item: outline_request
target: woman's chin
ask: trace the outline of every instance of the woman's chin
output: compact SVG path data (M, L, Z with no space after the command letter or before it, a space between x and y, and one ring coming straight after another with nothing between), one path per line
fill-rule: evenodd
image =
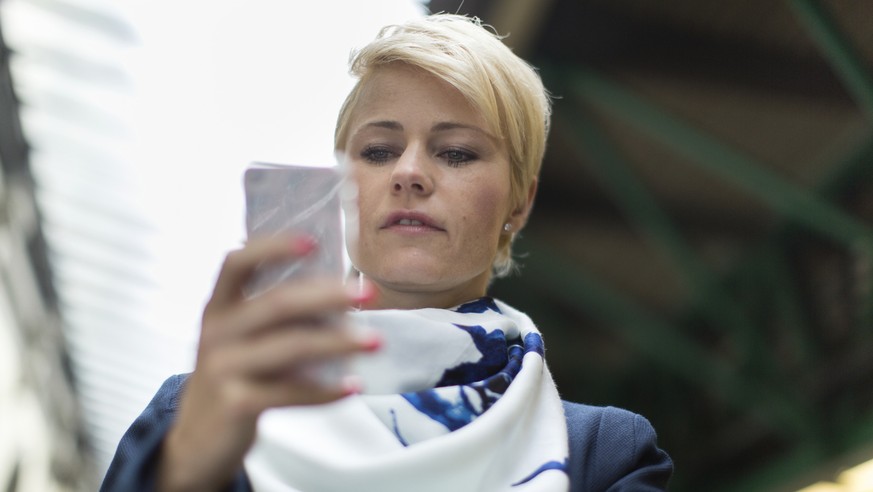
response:
M408 270L407 271L387 273L382 275L371 276L370 279L381 285L392 290L404 292L427 292L444 290L451 287L452 282L446 282L441 276Z
M464 272L442 269L424 269L420 264L415 268L404 268L400 265L394 265L390 270L363 272L365 276L378 285L381 290L387 290L399 295L430 296L435 304L456 303L463 302L484 295L488 282L488 270L477 273Z

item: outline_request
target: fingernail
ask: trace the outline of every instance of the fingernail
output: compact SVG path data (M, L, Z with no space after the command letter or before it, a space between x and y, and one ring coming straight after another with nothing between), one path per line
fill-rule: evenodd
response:
M375 287L371 282L364 281L358 286L352 286L351 298L354 303L361 305L366 305L375 299L377 295L377 291Z
M356 375L346 375L343 379L341 385L342 391L345 396L361 393L362 389L362 382L360 376Z
M373 334L368 334L366 338L362 340L361 344L363 348L366 352L374 352L378 350L382 347L383 343L382 339L379 335Z
M292 250L295 254L300 255L305 255L310 253L316 249L317 245L317 241L313 237L306 235L302 235L300 236L295 236L292 240Z

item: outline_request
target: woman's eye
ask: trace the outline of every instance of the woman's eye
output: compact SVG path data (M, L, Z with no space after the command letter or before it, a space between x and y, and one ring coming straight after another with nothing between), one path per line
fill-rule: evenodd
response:
M366 147L361 153L361 157L362 157L369 162L374 163L385 163L392 157L393 153L390 149L383 147Z
M450 149L441 153L440 157L444 158L451 167L458 167L476 159L476 155L468 151L456 149Z

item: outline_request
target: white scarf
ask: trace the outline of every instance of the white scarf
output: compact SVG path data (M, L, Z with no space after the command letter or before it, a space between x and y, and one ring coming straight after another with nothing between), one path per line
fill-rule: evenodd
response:
M356 359L352 370L363 378L366 394L347 397L327 405L274 409L261 414L255 443L245 459L245 469L255 491L343 492L354 491L395 492L459 491L561 491L569 491L567 429L560 398L542 356L542 338L528 316L498 301L485 297L450 310L440 309L363 311L351 313L354 321L379 332L385 342L379 352Z

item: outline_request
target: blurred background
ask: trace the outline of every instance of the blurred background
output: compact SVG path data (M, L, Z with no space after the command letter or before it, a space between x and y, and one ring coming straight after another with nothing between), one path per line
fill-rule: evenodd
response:
M430 11L472 14L492 25L515 51L539 68L556 101L553 126L533 216L515 251L523 255L521 274L493 284L493 294L529 313L547 337L548 361L564 398L591 404L621 406L647 416L676 464L673 491L824 491L873 490L873 351L873 3L853 0L734 1L730 2L607 0L268 1L0 0L0 487L7 491L92 490L97 487L118 440L166 376L192 368L199 313L224 254L243 240L241 172L250 161L331 163L334 116L351 84L344 67L350 49L372 38L380 26Z

